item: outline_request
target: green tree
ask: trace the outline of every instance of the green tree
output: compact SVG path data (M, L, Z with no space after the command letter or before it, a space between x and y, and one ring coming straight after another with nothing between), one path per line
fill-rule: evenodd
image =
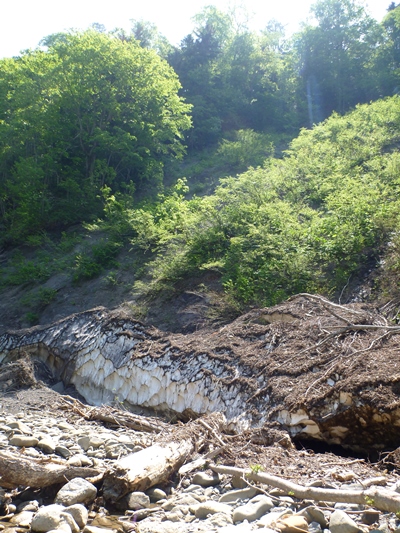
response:
M35 227L50 227L92 218L101 208L100 189L108 185L114 190L136 189L141 194L162 185L164 161L171 157L180 157L183 153L183 130L190 128L189 107L178 95L179 83L174 71L155 52L140 47L136 41L124 42L113 36L90 30L83 33L59 34L46 39L47 51L35 50L11 60L3 60L0 71L0 91L3 98L0 104L0 197L2 201L2 223L15 236L31 230L31 219L36 220Z
M310 9L317 22L316 26L307 25L296 38L295 45L298 52L303 85L304 96L307 100L309 112L309 123L315 123L328 116L334 111L342 113L357 104L379 97L376 80L373 70L374 61L377 49L382 39L382 33L380 25L367 14L363 5L357 0L319 0Z

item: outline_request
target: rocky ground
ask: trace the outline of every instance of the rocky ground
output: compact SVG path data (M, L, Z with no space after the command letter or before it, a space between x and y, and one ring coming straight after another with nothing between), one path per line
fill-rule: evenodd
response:
M142 533L159 532L171 533L202 532L240 533L250 531L292 533L329 533L400 532L400 522L395 514L377 510L373 501L357 504L302 500L290 493L242 478L216 474L206 468L199 467L182 474L175 473L161 485L152 487L145 492L133 492L111 507L103 498L101 478L88 480L79 478L43 488L24 486L0 488L0 529L6 533L51 532L68 533L102 533L138 531ZM42 365L38 364L32 369L27 362L17 366L4 366L1 374L3 387L0 399L0 462L6 454L46 464L66 464L78 467L109 468L122 457L150 446L156 437L153 433L130 429L124 422L124 411L111 410L121 414L119 423L106 423L89 419L90 408L75 398L73 389L63 390L61 383L55 383ZM222 439L225 445L214 461L221 465L250 468L255 472L264 472L307 486L359 490L376 484L379 489L400 490L400 483L395 454L384 456L374 465L366 458L342 457L329 452L319 453L309 449L295 449L290 440L268 446L257 444L249 434L231 435L224 433L217 435L210 432L209 437L188 461L218 448ZM147 418L150 424L168 425L165 421Z

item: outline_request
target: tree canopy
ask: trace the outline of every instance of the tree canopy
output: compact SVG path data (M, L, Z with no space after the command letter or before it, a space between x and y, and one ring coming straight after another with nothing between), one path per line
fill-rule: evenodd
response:
M106 185L115 190L142 191L157 188L162 182L163 164L169 157L180 157L183 153L183 130L190 128L189 107L178 95L180 84L172 68L154 52L140 47L137 41L125 42L112 35L90 30L83 33L68 33L51 36L42 42L48 49L28 51L19 57L2 61L0 71L0 214L2 227L16 237L33 228L49 228L90 218L101 210L100 191Z

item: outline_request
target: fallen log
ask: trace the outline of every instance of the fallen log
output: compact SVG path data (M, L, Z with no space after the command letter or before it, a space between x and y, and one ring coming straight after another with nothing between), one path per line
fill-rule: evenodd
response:
M173 473L177 472L192 454L197 449L203 445L205 441L213 438L225 423L225 417L218 412L205 417L206 427L199 421L177 426L167 434L162 435L155 444L141 451L128 455L117 461L111 469L105 473L103 484L103 495L106 501L112 504L118 501L129 492L138 491L144 491L153 486L167 481Z
M103 471L97 468L79 467L72 467L68 463L61 461L37 459L24 457L23 453L16 454L0 451L0 486L7 489L13 489L21 486L26 487L41 488L56 484L65 483L70 480L77 477L88 479L89 481L101 478Z
M400 494L391 490L374 487L360 490L328 489L317 487L311 487L303 486L281 478L261 472L257 472L251 469L242 469L234 467L215 465L210 465L211 470L217 473L230 475L266 484L284 490L288 494L297 498L317 501L340 502L358 504L367 504L382 511L396 513L400 511Z

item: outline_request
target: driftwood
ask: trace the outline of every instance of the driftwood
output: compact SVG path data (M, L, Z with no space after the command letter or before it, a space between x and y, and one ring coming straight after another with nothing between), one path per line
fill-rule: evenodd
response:
M210 465L210 468L215 472L222 474L226 474L266 484L284 490L288 494L297 498L317 501L340 502L359 504L367 504L376 508L382 511L396 513L400 511L400 494L396 492L385 489L375 487L359 490L328 489L317 487L306 487L278 477L249 469L243 469L225 466Z
M75 398L67 395L60 397L68 410L78 414L86 420L99 421L120 427L126 427L138 431L152 433L159 433L168 429L168 424L154 417L148 417L134 414L128 411L124 411L105 405L98 407L89 406L84 404Z
M59 461L42 459L28 458L22 454L16 454L0 451L0 484L2 488L11 489L21 486L28 487L41 488L60 483L64 483L76 477L92 480L101 478L103 473L99 468L73 467L69 465L64 461Z
M119 500L129 492L138 491L144 491L153 486L167 481L170 477L174 473L188 460L195 450L202 446L210 436L215 438L215 434L225 423L224 417L219 412L208 416L204 420L191 422L185 425L177 426L167 434L161 436L155 444L143 450L126 456L116 462L112 469L105 473L103 485L103 495L108 502L113 503Z

